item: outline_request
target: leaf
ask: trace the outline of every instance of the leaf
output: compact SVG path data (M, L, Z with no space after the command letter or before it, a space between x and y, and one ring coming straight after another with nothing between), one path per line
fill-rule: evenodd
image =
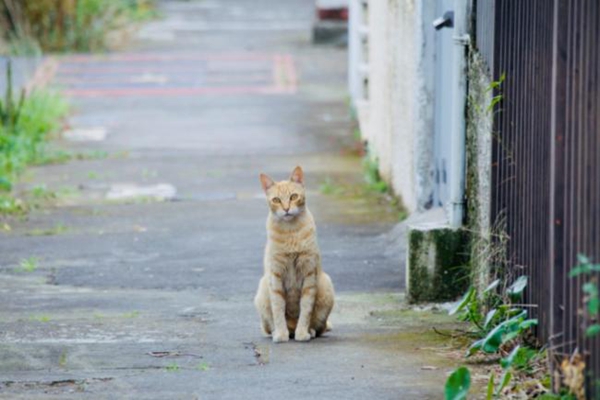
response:
M600 324L593 324L586 329L586 336L589 337L595 336L599 334L600 334Z
M475 293L475 290L472 286L465 294L458 304L457 304L449 311L449 315L453 315L458 312L464 309L470 301L472 297Z
M580 253L580 254L577 255L577 259L579 264L590 264L591 262L591 260L585 255Z
M490 284L488 286L483 292L484 294L489 292L497 287L500 283L501 282L500 279L497 279Z
M0 191L4 191L8 192L12 190L12 184L7 178L1 177L0 178Z
M512 378L512 374L510 371L506 371L504 374L499 387L496 393L498 395L500 395L501 391L506 387Z
M506 331L506 327L505 323L504 323L497 326L483 339L483 343L481 347L484 352L489 353L493 353L498 351L502 343L502 338Z
M600 300L598 296L597 295L592 297L588 300L588 312L593 315L595 315L599 313L600 309Z
M594 283L590 282L586 283L585 283L582 288L584 292L589 294L593 296L596 295L597 297L598 293L598 289Z
M487 391L486 400L491 400L493 399L494 385L494 374L492 373L488 382Z
M498 309L491 309L486 315L484 323L484 329L485 327L486 329L489 324L491 322L498 311Z
M526 276L520 276L507 290L507 294L510 296L513 301L518 299L521 298L523 292L527 285L528 281L528 277Z
M537 326L538 324L538 320L536 319L530 319L522 321L519 325L519 330L524 330L528 329L533 326Z
M470 388L471 382L470 374L469 370L465 367L460 367L451 374L447 380L445 386L445 400L461 400L466 399L466 396Z
M466 357L468 357L474 354L478 351L482 349L481 348L484 342L484 339L480 339L473 343L471 345L467 351Z
M507 369L512 366L517 355L520 349L520 345L517 345L506 358L501 359L500 363L503 369Z

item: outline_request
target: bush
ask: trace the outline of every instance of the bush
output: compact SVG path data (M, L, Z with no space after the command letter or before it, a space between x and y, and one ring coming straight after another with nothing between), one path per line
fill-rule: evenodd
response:
M31 52L37 49L44 51L60 52L67 51L94 51L106 49L107 33L125 26L132 21L147 18L153 15L153 0L39 0L22 2L22 0L0 0L0 28L7 33L7 38L12 44L13 51Z
M18 102L13 99L10 62L7 69L7 90L4 98L0 103L0 191L10 191L15 179L25 166L35 163L44 156L44 145L48 134L58 129L61 120L68 110L68 105L58 94L47 91L35 91L26 96L23 92Z

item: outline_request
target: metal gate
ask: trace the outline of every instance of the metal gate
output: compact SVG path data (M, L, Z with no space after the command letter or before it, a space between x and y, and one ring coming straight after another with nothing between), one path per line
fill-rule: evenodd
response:
M586 283L599 287L600 276L597 272L589 276L569 277L569 273L577 263L578 254L584 254L600 264L600 1L594 0L478 0L476 4L477 48L490 67L493 80L506 76L498 95L502 95L502 101L494 118L492 158L492 220L504 218L508 237L508 267L520 275L525 274L531 277L527 295L531 313L539 318L539 338L548 345L556 365L576 352L582 355L586 365L587 394L589 398L600 398L600 335L589 337L585 329L597 321L598 316L589 314L586 303L589 299L583 289Z

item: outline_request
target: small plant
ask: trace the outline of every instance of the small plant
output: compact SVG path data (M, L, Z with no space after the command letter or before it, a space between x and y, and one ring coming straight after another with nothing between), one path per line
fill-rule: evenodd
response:
M591 337L596 336L600 334L600 296L598 288L598 282L597 277L593 274L600 272L600 264L593 264L589 258L581 254L578 257L578 264L570 271L569 276L571 278L582 276L586 278L586 282L582 285L582 290L585 294L584 299L586 319L586 336Z
M17 126L23 107L25 99L25 90L22 90L19 99L15 101L13 94L12 63L10 59L7 59L6 64L6 90L4 100L0 100L0 123L3 128L9 131L14 130Z
M53 236L62 234L68 232L69 228L63 224L59 223L54 226L55 227L45 229L41 228L34 229L26 233L27 236Z
M379 171L379 164L377 159L372 157L368 153L363 160L363 166L365 173L365 179L370 189L378 192L383 193L387 192L389 188L388 184L381 178Z
M45 323L50 322L51 318L49 316L45 315L36 315L38 316L33 316L32 315L31 320Z
M169 364L165 367L166 371L171 372L178 372L180 369L179 365L176 363L174 362Z
M65 368L67 363L67 351L66 349L62 351L60 355L58 364L60 368Z
M28 272L33 272L38 269L39 265L39 259L35 257L29 257L29 258L21 260L20 264L19 265L21 271Z
M56 94L44 91L35 91L26 96L23 91L19 100L14 100L12 76L12 68L9 61L7 68L6 83L7 87L5 98L0 101L0 192L10 192L18 176L27 165L37 164L46 158L44 148L45 142L49 134L59 128L61 119L68 111L67 104ZM27 208L21 201L10 196L0 194L0 214L21 214L26 212Z
M197 365L196 369L200 371L208 371L210 368L208 364L209 363L204 362Z
M474 323L475 328L474 335L482 338L472 344L468 351L468 356L472 355L479 351L490 353L498 352L502 346L520 336L526 331L537 324L537 319L526 319L527 311L512 305L514 301L520 300L527 284L527 276L521 276L511 285L507 288L504 296L497 295L495 289L501 284L499 279L491 283L483 292L484 300L490 305L485 316L481 311L483 307L481 301L477 296L475 288L471 287L460 302L450 311L450 315L460 313L460 319Z
M321 193L326 195L339 194L342 192L342 188L340 186L335 184L330 177L327 177L324 182L320 185L319 189Z
M122 315L124 319L125 318L131 319L136 318L140 316L140 312L138 311L130 311L132 312L125 313Z
M494 372L491 373L487 386L486 399L490 400L501 397L503 390L508 387L516 370L527 373L531 371L531 364L534 359L538 359L543 356L539 351L523 346L520 340L529 329L537 324L537 319L527 319L527 311L515 305L521 300L528 281L527 276L520 276L500 294L498 290L502 283L500 279L494 281L478 296L475 288L471 287L463 297L449 313L459 315L460 319L471 322L474 328L468 333L476 339L467 350L466 358L478 353L499 354L504 356L499 362L503 372L498 381ZM450 378L447 383L447 388L450 383Z

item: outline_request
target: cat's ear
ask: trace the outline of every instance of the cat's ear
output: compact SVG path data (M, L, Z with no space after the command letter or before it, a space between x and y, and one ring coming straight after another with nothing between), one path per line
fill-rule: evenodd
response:
M290 181L298 183L303 185L304 183L304 174L302 168L299 166L297 166L292 173L291 178L290 176Z
M290 176L290 181L298 183L302 185L304 185L304 172L302 172L302 168L299 166L293 169L295 170L292 172L292 176Z
M260 180L264 191L266 192L269 188L273 186L275 182L268 176L265 174L260 173Z

